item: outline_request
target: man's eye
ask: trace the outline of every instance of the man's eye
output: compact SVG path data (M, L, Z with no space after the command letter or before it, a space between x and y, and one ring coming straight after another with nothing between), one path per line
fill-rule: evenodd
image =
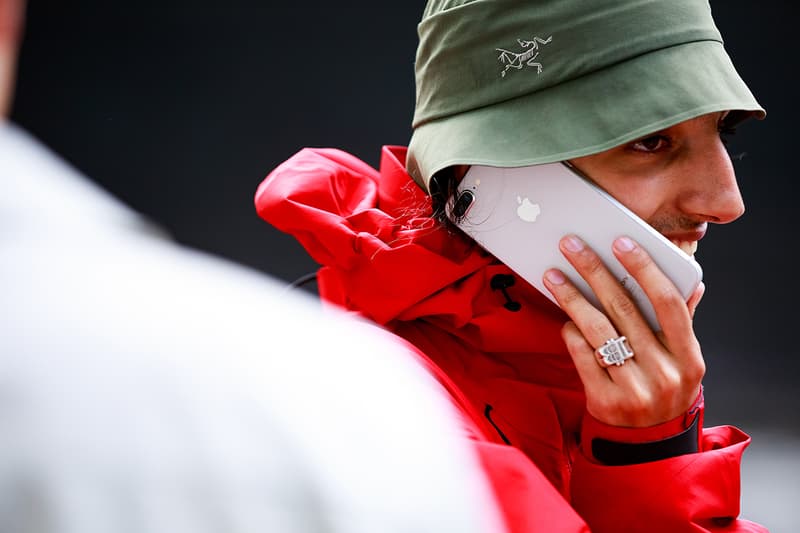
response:
M654 152L664 148L668 145L669 141L664 135L654 135L637 141L631 144L631 146L634 150L644 152Z
M728 125L721 123L718 128L719 134L721 139L723 143L727 145L730 140L731 136L733 136L736 132L736 127Z

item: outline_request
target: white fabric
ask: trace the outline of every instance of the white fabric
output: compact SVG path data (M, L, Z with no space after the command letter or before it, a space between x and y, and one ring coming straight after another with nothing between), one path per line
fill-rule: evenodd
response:
M346 532L482 532L499 530L500 519L471 448L467 448L438 385L378 328L321 311L317 304L244 267L175 244L159 236L147 222L87 180L17 127L0 126L0 514L0 531L57 533Z

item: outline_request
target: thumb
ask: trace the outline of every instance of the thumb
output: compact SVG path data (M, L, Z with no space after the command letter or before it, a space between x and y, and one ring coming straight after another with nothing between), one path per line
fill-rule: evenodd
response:
M705 284L701 281L698 286L690 297L687 302L687 306L689 311L690 317L693 319L697 308L705 292Z

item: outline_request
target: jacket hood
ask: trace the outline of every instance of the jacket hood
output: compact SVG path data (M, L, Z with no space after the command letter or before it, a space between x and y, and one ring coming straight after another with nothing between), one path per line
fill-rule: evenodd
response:
M566 318L560 310L530 285L519 279L511 280L514 286L505 291L492 289L492 279L498 276L513 276L510 270L465 237L441 226L431 218L430 198L410 177L405 169L406 147L386 146L382 148L380 172L352 155L336 149L305 148L273 170L258 187L254 203L259 216L278 229L295 236L320 266L318 285L322 298L356 312L384 326L395 320L408 321L423 318L443 329L457 332L458 336L483 350L498 351L561 353L565 351L559 331ZM522 312L513 312L503 306L511 299L524 302ZM504 334L512 329L518 331L536 331L536 335L525 336ZM519 338L533 339L522 347Z
M279 229L296 237L316 262L324 267L320 274L320 290L325 298L362 313L383 325L430 295L487 264L491 259L481 255L463 239L455 238L429 218L430 206L428 196L410 180L404 169L405 148L383 147L380 172L353 156L336 149L303 149L270 173L257 190L255 204L259 216ZM410 265L426 265L419 276Z

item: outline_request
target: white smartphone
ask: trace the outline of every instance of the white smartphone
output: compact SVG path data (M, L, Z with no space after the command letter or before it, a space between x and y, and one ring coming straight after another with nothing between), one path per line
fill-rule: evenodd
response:
M452 222L480 245L557 304L542 282L543 273L550 268L559 268L596 307L604 309L590 287L562 255L558 246L559 239L568 234L578 235L598 254L609 269L629 292L653 330L661 329L653 307L640 286L612 254L612 242L625 234L640 244L675 285L686 301L702 280L702 269L696 261L602 189L565 163L557 162L532 166L508 168L472 165L458 186L454 201L449 203L446 212Z

